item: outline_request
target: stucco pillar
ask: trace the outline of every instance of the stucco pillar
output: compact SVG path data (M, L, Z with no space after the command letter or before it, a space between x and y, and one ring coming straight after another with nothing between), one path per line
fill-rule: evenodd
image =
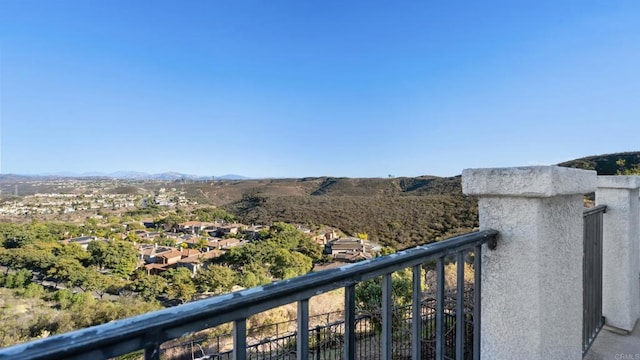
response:
M463 193L478 196L480 228L499 230L498 248L493 251L486 249L482 254L481 357L489 359L582 359L583 277L582 271L583 245L583 194L596 191L597 172L552 166L487 169L465 169L462 175Z
M603 219L603 314L607 325L620 329L631 331L640 316L640 282L638 278L640 273L640 209L639 198L640 176L599 176L596 194L596 203L608 206Z

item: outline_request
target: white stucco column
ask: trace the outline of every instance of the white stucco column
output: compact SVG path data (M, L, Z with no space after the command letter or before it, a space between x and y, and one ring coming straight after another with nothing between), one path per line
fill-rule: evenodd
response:
M596 194L596 203L608 206L603 219L603 314L607 325L628 331L633 330L634 326L640 315L640 282L639 278L640 270L640 211L639 196L640 176L599 176Z
M485 249L482 254L482 278L481 357L489 359L582 359L583 277L582 269L583 247L583 194L596 191L597 172L552 166L487 169L465 169L462 175L463 193L479 197L479 217L481 229L494 229L500 231L497 249L493 251Z

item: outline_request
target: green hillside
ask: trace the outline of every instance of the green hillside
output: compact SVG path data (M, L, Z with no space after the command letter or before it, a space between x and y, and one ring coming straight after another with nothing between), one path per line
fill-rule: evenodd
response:
M592 170L596 170L599 175L612 175L636 172L640 167L640 152L624 152L618 153L591 156L568 161L558 164L560 166L584 169Z
M225 209L233 213L244 223L268 223L279 221L307 224L311 226L326 225L336 227L348 234L367 233L372 240L398 249L431 242L449 236L470 230L477 225L477 207L475 199L461 195L461 177L444 178L424 176L413 178L316 178L246 181L215 185L208 194L216 194L211 203L220 203L221 197L230 198L230 194L240 198L222 205Z

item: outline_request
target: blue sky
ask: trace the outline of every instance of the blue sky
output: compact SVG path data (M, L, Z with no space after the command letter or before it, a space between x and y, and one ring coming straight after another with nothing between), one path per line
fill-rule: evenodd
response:
M1 172L27 174L66 171L81 172L131 170L151 172L175 171L203 175L235 173L255 177L347 176L360 177L435 175L457 175L465 168L549 164L593 154L640 150L640 3L635 1L414 1L56 1L0 0L0 74Z

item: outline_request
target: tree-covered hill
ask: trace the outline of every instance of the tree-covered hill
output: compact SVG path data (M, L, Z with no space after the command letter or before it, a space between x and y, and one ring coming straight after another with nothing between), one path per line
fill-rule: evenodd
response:
M246 187L248 191L244 191L241 198L223 205L225 209L233 213L244 223L269 223L279 221L304 224L333 226L348 234L367 233L370 239L398 249L431 242L451 235L470 230L477 225L477 206L474 199L462 195L460 177L445 178L424 176L412 178L314 178L252 181L217 185L215 193L220 196L224 187Z
M477 205L475 199L460 195L428 195L365 196L341 195L271 196L258 195L248 196L241 200L224 206L225 209L236 214L244 223L268 223L280 221L313 225L327 225L336 227L348 234L367 233L371 240L400 249L431 242L459 233L470 231L477 225Z
M623 152L621 153L616 153L591 156L568 161L558 164L560 166L584 169L592 170L596 170L599 175L609 175L624 174L639 168L640 166L640 152Z

